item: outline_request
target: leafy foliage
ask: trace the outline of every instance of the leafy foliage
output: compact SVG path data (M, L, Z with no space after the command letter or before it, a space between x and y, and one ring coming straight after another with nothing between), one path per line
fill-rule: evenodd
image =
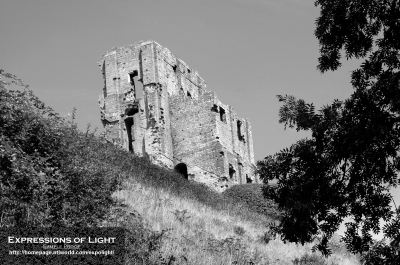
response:
M0 109L0 136L1 146L0 161L1 169L0 178L2 198L0 202L1 215L0 226L52 226L57 225L70 226L95 225L99 219L103 218L112 204L111 194L117 187L117 179L109 177L111 166L99 163L102 155L113 156L116 150L108 144L99 140L89 130L85 133L77 131L75 124L62 118L42 102L25 85L23 91L13 91L5 89L6 85L12 84L23 85L15 76L1 72L3 87L0 91L1 104ZM96 152L100 149L104 150L108 148L108 152L103 154ZM12 79L7 83L4 79Z
M342 49L347 58L366 58L359 68L352 72L351 82L355 90L351 97L343 102L338 100L316 112L314 106L292 96L278 96L279 101L284 102L279 113L281 123L297 130L306 130L312 133L311 139L303 139L276 154L258 162L258 172L265 183L278 178L278 189L272 189L266 186L265 194L276 201L283 213L280 224L273 227L286 241L303 243L312 241L316 237L321 241L314 247L326 255L331 254L327 243L346 216L350 218L344 240L348 249L354 253L363 253L367 264L397 264L400 248L399 212L392 212L390 204L392 200L389 189L398 185L400 165L400 92L399 88L400 48L400 2L392 0L382 1L375 0L361 1L333 1L317 0L314 5L322 7L320 16L317 20L315 34L320 44L320 55L318 69L322 72L339 68ZM387 223L383 231L387 239L386 243L374 244L370 233L379 233L379 220L383 220Z
M347 59L352 58L364 58L370 54L372 61L366 61L365 66L373 66L368 70L374 70L378 75L383 63L392 69L398 67L397 52L400 36L400 25L398 21L400 14L399 2L395 0L338 1L316 0L315 5L321 7L320 16L316 21L316 26L315 35L318 39L320 44L320 55L318 69L322 72L329 70L335 70L340 67L341 51L343 48ZM384 37L376 39L379 35Z

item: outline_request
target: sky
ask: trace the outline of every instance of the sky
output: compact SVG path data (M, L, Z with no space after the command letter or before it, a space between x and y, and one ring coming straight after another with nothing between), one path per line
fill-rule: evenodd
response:
M125 46L141 40L155 40L189 65L192 69L196 69L207 84L207 90L215 91L222 103L232 106L240 117L247 118L251 123L256 161L275 153L310 134L289 129L285 130L283 124L279 124L278 112L281 105L275 95L292 95L314 105L318 109L336 99L344 100L353 92L350 82L350 74L360 63L356 61L345 61L339 70L322 74L317 71L319 52L318 41L314 35L315 21L319 14L319 9L315 7L312 0L109 0L38 0L32 1L10 0L0 0L0 68L21 78L39 98L61 115L71 113L73 108L77 107L76 120L80 129L84 130L88 123L102 130L97 96L102 92L103 82L101 73L97 63L103 54L115 47ZM400 206L400 190L392 190L396 203Z

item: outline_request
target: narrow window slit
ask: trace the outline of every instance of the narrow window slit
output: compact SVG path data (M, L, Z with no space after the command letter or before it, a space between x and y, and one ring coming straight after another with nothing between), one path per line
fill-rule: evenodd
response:
M226 114L225 110L221 107L219 107L220 121L221 119L221 121L226 123Z

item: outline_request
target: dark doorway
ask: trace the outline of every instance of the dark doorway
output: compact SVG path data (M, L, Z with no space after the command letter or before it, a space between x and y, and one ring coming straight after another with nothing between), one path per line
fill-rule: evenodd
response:
M188 179L188 174L187 167L185 163L180 163L175 166L174 170L180 174L186 179Z
M132 141L134 140L132 136L132 127L134 123L133 121L133 117L129 117L125 119L125 124L128 137L128 142L129 152L133 153L133 148Z

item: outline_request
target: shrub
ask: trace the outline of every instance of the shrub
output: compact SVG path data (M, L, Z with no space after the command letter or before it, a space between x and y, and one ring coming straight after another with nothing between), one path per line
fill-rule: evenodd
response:
M1 217L0 226L53 226L57 225L68 226L92 226L105 216L110 207L114 204L111 195L117 187L118 179L112 163L114 159L119 159L121 151L118 147L108 143L88 130L84 133L78 130L73 122L74 112L71 121L67 121L42 102L17 78L0 70L0 81L1 85L0 94L0 191L2 198L0 202ZM12 91L5 88L9 84L23 85L23 91ZM112 157L108 163L104 163L106 157Z

